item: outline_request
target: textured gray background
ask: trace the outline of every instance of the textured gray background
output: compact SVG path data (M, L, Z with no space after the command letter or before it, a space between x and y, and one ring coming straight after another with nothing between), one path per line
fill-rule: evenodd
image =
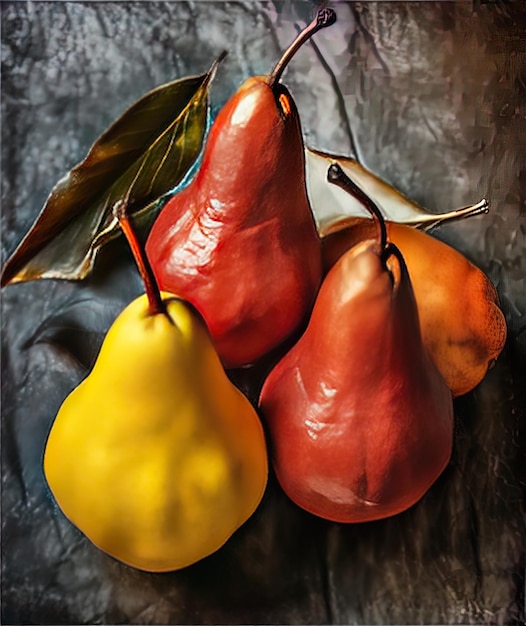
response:
M509 325L509 339L500 361L476 390L455 401L456 429L454 457L448 469L417 507L390 520L348 527L319 520L291 505L273 479L258 512L217 554L181 572L155 575L135 571L102 554L62 517L46 490L41 464L45 439L60 403L87 371L113 318L142 288L125 247L116 242L102 254L93 277L82 283L45 281L8 287L2 293L2 623L198 624L389 623L515 624L524 621L523 430L524 417L526 277L525 160L526 11L523 3L335 2L339 23L316 37L323 63L310 45L301 50L284 77L298 104L308 144L348 155L355 144L365 164L430 210L441 211L489 197L491 214L440 228L435 232L487 271L498 288ZM314 2L1 2L2 84L2 260L8 256L35 219L54 183L83 158L94 139L129 105L150 88L177 77L206 70L222 49L230 51L213 84L212 103L217 109L247 75L267 72L297 30L312 15ZM246 373L235 377L246 388Z

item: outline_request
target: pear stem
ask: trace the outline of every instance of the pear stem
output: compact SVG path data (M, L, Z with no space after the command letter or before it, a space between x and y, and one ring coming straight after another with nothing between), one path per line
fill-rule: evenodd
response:
M314 19L296 38L284 53L269 76L267 82L272 89L275 85L279 81L286 67L299 48L310 38L321 29L331 25L336 21L336 13L331 8L321 8Z
M341 188L348 193L352 195L362 203L371 215L376 224L378 235L378 239L382 255L387 250L388 246L387 229L383 215L377 205L353 180L348 177L338 163L332 163L329 168L327 174L327 180Z
M136 232L131 222L127 213L127 204L120 200L114 205L112 213L117 220L122 231L128 242L144 284L149 306L148 313L151 315L161 314L166 312L166 308L161 296L160 290L153 270L143 247L140 243Z

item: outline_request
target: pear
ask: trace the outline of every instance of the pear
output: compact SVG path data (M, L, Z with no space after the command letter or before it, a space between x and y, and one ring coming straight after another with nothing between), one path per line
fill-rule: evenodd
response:
M425 233L409 226L395 223L386 223L389 238L400 250L404 257L415 293L424 344L455 397L468 393L480 383L503 349L506 341L507 331L505 317L501 310L497 291L485 273L452 247ZM374 233L374 225L370 219L355 218L333 226L322 240L322 245L325 270L329 270L344 253Z
M261 500L267 482L267 457L265 440L260 420L250 403L228 380L200 315L187 303L167 293L160 293L154 282L154 276L125 216L120 215L119 220L131 243L145 281L147 293L133 301L117 318L108 332L91 373L64 401L53 424L45 449L44 470L50 488L62 512L99 548L119 560L138 569L158 572L183 568L213 553L252 515Z
M427 491L449 462L453 436L453 411L451 391L428 356L422 341L416 304L404 259L397 247L388 242L383 222L377 208L367 199L369 208L376 211L379 238L363 241L343 255L325 277L316 300L308 326L299 340L274 368L264 383L260 396L260 409L267 422L271 440L273 464L280 484L291 499L302 508L325 519L348 523L372 521L400 513L415 504ZM353 184L337 165L330 168L330 180L343 186Z
M225 367L238 367L252 363L282 343L307 319L321 280L321 254L319 237L306 193L304 147L298 112L290 93L279 81L287 64L300 46L319 29L336 21L331 9L321 9L314 20L290 46L269 76L249 78L225 104L214 121L207 139L199 169L190 184L174 195L161 211L149 234L146 249L162 289L178 295L194 305L204 317Z

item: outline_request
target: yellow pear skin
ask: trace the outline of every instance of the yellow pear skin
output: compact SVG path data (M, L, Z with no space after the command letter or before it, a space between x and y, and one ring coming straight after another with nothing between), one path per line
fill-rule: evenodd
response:
M150 314L146 295L139 297L122 312L108 332L92 372L66 399L58 412L47 442L44 459L45 476L56 500L65 515L100 549L131 566L148 571L168 571L183 568L213 553L247 520L258 506L266 486L268 469L264 434L257 414L247 399L228 380L200 317L187 303L163 293L167 313Z

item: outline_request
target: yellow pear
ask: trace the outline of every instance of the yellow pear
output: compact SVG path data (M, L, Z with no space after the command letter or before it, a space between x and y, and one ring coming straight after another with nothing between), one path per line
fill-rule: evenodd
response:
M147 293L133 301L118 317L108 332L92 372L67 398L61 407L50 432L44 456L44 471L51 490L64 514L100 549L131 566L150 571L167 571L185 567L213 553L251 516L261 500L267 481L267 456L264 434L257 414L247 399L228 379L213 346L207 329L198 313L184 301L165 293L161 294L146 280ZM153 275L140 267L143 277Z

